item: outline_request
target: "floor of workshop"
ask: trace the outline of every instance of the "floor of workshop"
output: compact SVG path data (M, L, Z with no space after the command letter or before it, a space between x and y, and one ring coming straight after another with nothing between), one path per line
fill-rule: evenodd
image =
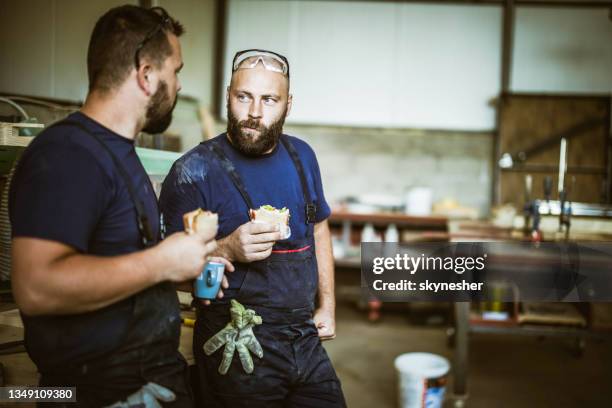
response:
M599 340L587 341L585 353L580 359L572 355L572 342L565 338L539 338L527 336L505 336L486 334L472 334L470 338L469 371L468 381L469 397L464 405L471 408L510 407L612 407L612 342ZM392 311L383 311L381 322L373 324L368 322L364 311L358 310L354 303L339 301L337 309L337 339L325 343L325 347L333 361L343 386L348 406L352 408L373 407L397 407L397 386L393 360L399 354L417 351L432 352L446 357L452 362L453 351L447 346L446 325L428 326L411 323L411 313L407 305L391 305ZM454 407L453 403L448 398L445 407ZM452 389L452 374L447 391Z

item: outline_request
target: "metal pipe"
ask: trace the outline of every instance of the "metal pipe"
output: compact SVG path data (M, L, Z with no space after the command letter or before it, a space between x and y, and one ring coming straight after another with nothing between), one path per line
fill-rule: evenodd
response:
M564 186L564 182L567 164L567 142L565 137L561 138L560 151L559 166L558 187L558 191L559 197L565 189Z
M29 115L27 113L20 105L13 101L7 98L1 97L0 98L0 102L4 102L8 104L18 111L23 117L25 121L29 119Z

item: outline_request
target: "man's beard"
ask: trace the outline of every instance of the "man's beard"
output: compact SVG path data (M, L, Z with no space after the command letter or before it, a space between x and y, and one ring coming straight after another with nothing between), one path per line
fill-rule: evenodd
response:
M158 134L164 132L169 126L172 120L172 114L178 100L178 98L175 98L174 102L170 107L170 97L168 93L168 87L166 81L160 81L160 84L157 90L151 98L147 107L145 124L142 130L147 133L152 134Z
M234 147L242 153L248 156L260 156L272 150L278 142L282 133L285 118L288 109L285 109L279 119L267 127L258 120L250 119L239 121L232 113L228 104L227 111L228 119L227 132ZM260 133L257 135L251 134L247 134L243 128L250 128L255 129Z

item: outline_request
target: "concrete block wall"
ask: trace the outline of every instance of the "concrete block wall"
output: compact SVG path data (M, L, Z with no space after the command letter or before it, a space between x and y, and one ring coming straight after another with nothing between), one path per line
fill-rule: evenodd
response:
M493 133L426 130L329 127L287 125L284 132L299 137L308 142L317 153L327 199L331 203L348 196L356 196L369 193L380 193L403 196L407 189L414 186L425 186L433 188L433 203L446 198L452 198L462 205L476 208L482 218L489 213L492 177Z

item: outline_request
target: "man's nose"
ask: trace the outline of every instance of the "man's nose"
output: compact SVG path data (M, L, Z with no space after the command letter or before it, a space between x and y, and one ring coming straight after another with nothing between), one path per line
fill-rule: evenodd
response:
M260 119L262 116L262 110L259 102L254 100L251 104L250 106L249 113L249 117L253 119Z

